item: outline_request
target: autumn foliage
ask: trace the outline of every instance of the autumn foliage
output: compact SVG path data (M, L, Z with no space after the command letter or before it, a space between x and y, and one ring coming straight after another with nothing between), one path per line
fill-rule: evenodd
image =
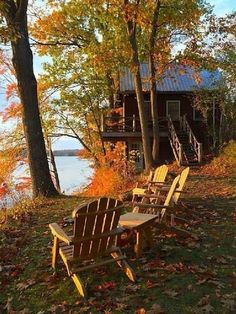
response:
M135 179L135 170L134 165L131 161L127 161L125 157L125 147L122 143L118 143L114 146L110 147L106 149L106 154L105 156L101 154L98 156L99 162L99 166L95 168L94 175L90 184L84 193L87 196L95 197L100 196L118 196L119 194L128 190L133 186Z
M236 142L231 140L228 144L222 147L218 156L214 158L211 162L200 169L200 173L212 176L232 176L236 174Z

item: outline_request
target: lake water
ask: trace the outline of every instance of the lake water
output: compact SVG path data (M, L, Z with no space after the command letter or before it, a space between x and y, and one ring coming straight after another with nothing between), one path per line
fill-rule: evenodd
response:
M90 162L87 160L72 156L56 156L55 159L57 167L61 188L62 193L69 195L76 191L77 191L88 185L90 181L93 174L93 170L90 165ZM29 172L28 167L24 166L18 166L14 174L14 182L18 183L21 181L21 177L29 176ZM4 206L10 207L13 201L11 197L6 196L5 198L0 200L0 208ZM13 198L17 201L18 196Z
M77 190L82 188L89 184L91 177L93 173L93 169L90 166L90 162L87 160L72 156L70 157L65 156L61 157L62 156L56 156L55 158L58 171L59 178L62 192L66 194L70 194Z

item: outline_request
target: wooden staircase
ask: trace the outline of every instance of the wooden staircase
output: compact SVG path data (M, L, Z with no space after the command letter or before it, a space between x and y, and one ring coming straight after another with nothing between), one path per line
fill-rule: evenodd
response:
M168 120L168 124L169 138L172 149L176 160L179 165L198 166L202 161L202 143L198 142L185 116L181 117L179 127L175 126L169 115Z

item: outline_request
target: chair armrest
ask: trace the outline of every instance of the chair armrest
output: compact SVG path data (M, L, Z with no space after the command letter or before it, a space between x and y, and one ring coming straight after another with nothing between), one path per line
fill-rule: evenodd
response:
M58 238L60 240L64 242L69 245L71 245L73 242L71 238L72 237L69 237L57 223L51 223L53 224L49 224L49 226L53 235L54 236Z
M134 188L132 191L133 195L141 195L145 194L148 190L146 187L146 189L144 188Z
M175 190L175 192L182 193L189 193L187 191L177 190L179 189Z
M173 208L173 206L167 205L151 204L137 203L133 203L133 206L137 206L141 208L160 208L158 209L167 208Z
M148 181L148 184L155 185L161 185L166 184L164 182L152 181Z

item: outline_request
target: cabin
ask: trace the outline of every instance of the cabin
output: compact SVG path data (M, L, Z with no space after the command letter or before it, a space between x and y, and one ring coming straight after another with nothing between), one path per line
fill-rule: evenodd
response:
M170 69L166 70L157 83L157 101L156 105L158 109L160 144L160 162L169 162L175 159L179 165L193 165L200 164L209 146L209 132L206 121L199 110L195 107L195 98L199 89L210 90L216 89L221 79L221 75L219 71L210 71L202 70L197 74L191 67L176 65ZM124 68L120 74L118 91L115 96L114 109L111 110L109 116L102 116L102 136L103 140L113 143L120 142L125 142L127 158L135 158L135 162L137 169L143 170L144 164L142 149L141 132L138 108L133 79L131 73L128 68ZM147 64L141 64L141 71L146 111L147 115L151 141L152 139L152 126L150 104L150 84L148 79L149 73ZM210 119L216 120L219 115L218 110L213 98ZM213 120L213 125L217 122Z

